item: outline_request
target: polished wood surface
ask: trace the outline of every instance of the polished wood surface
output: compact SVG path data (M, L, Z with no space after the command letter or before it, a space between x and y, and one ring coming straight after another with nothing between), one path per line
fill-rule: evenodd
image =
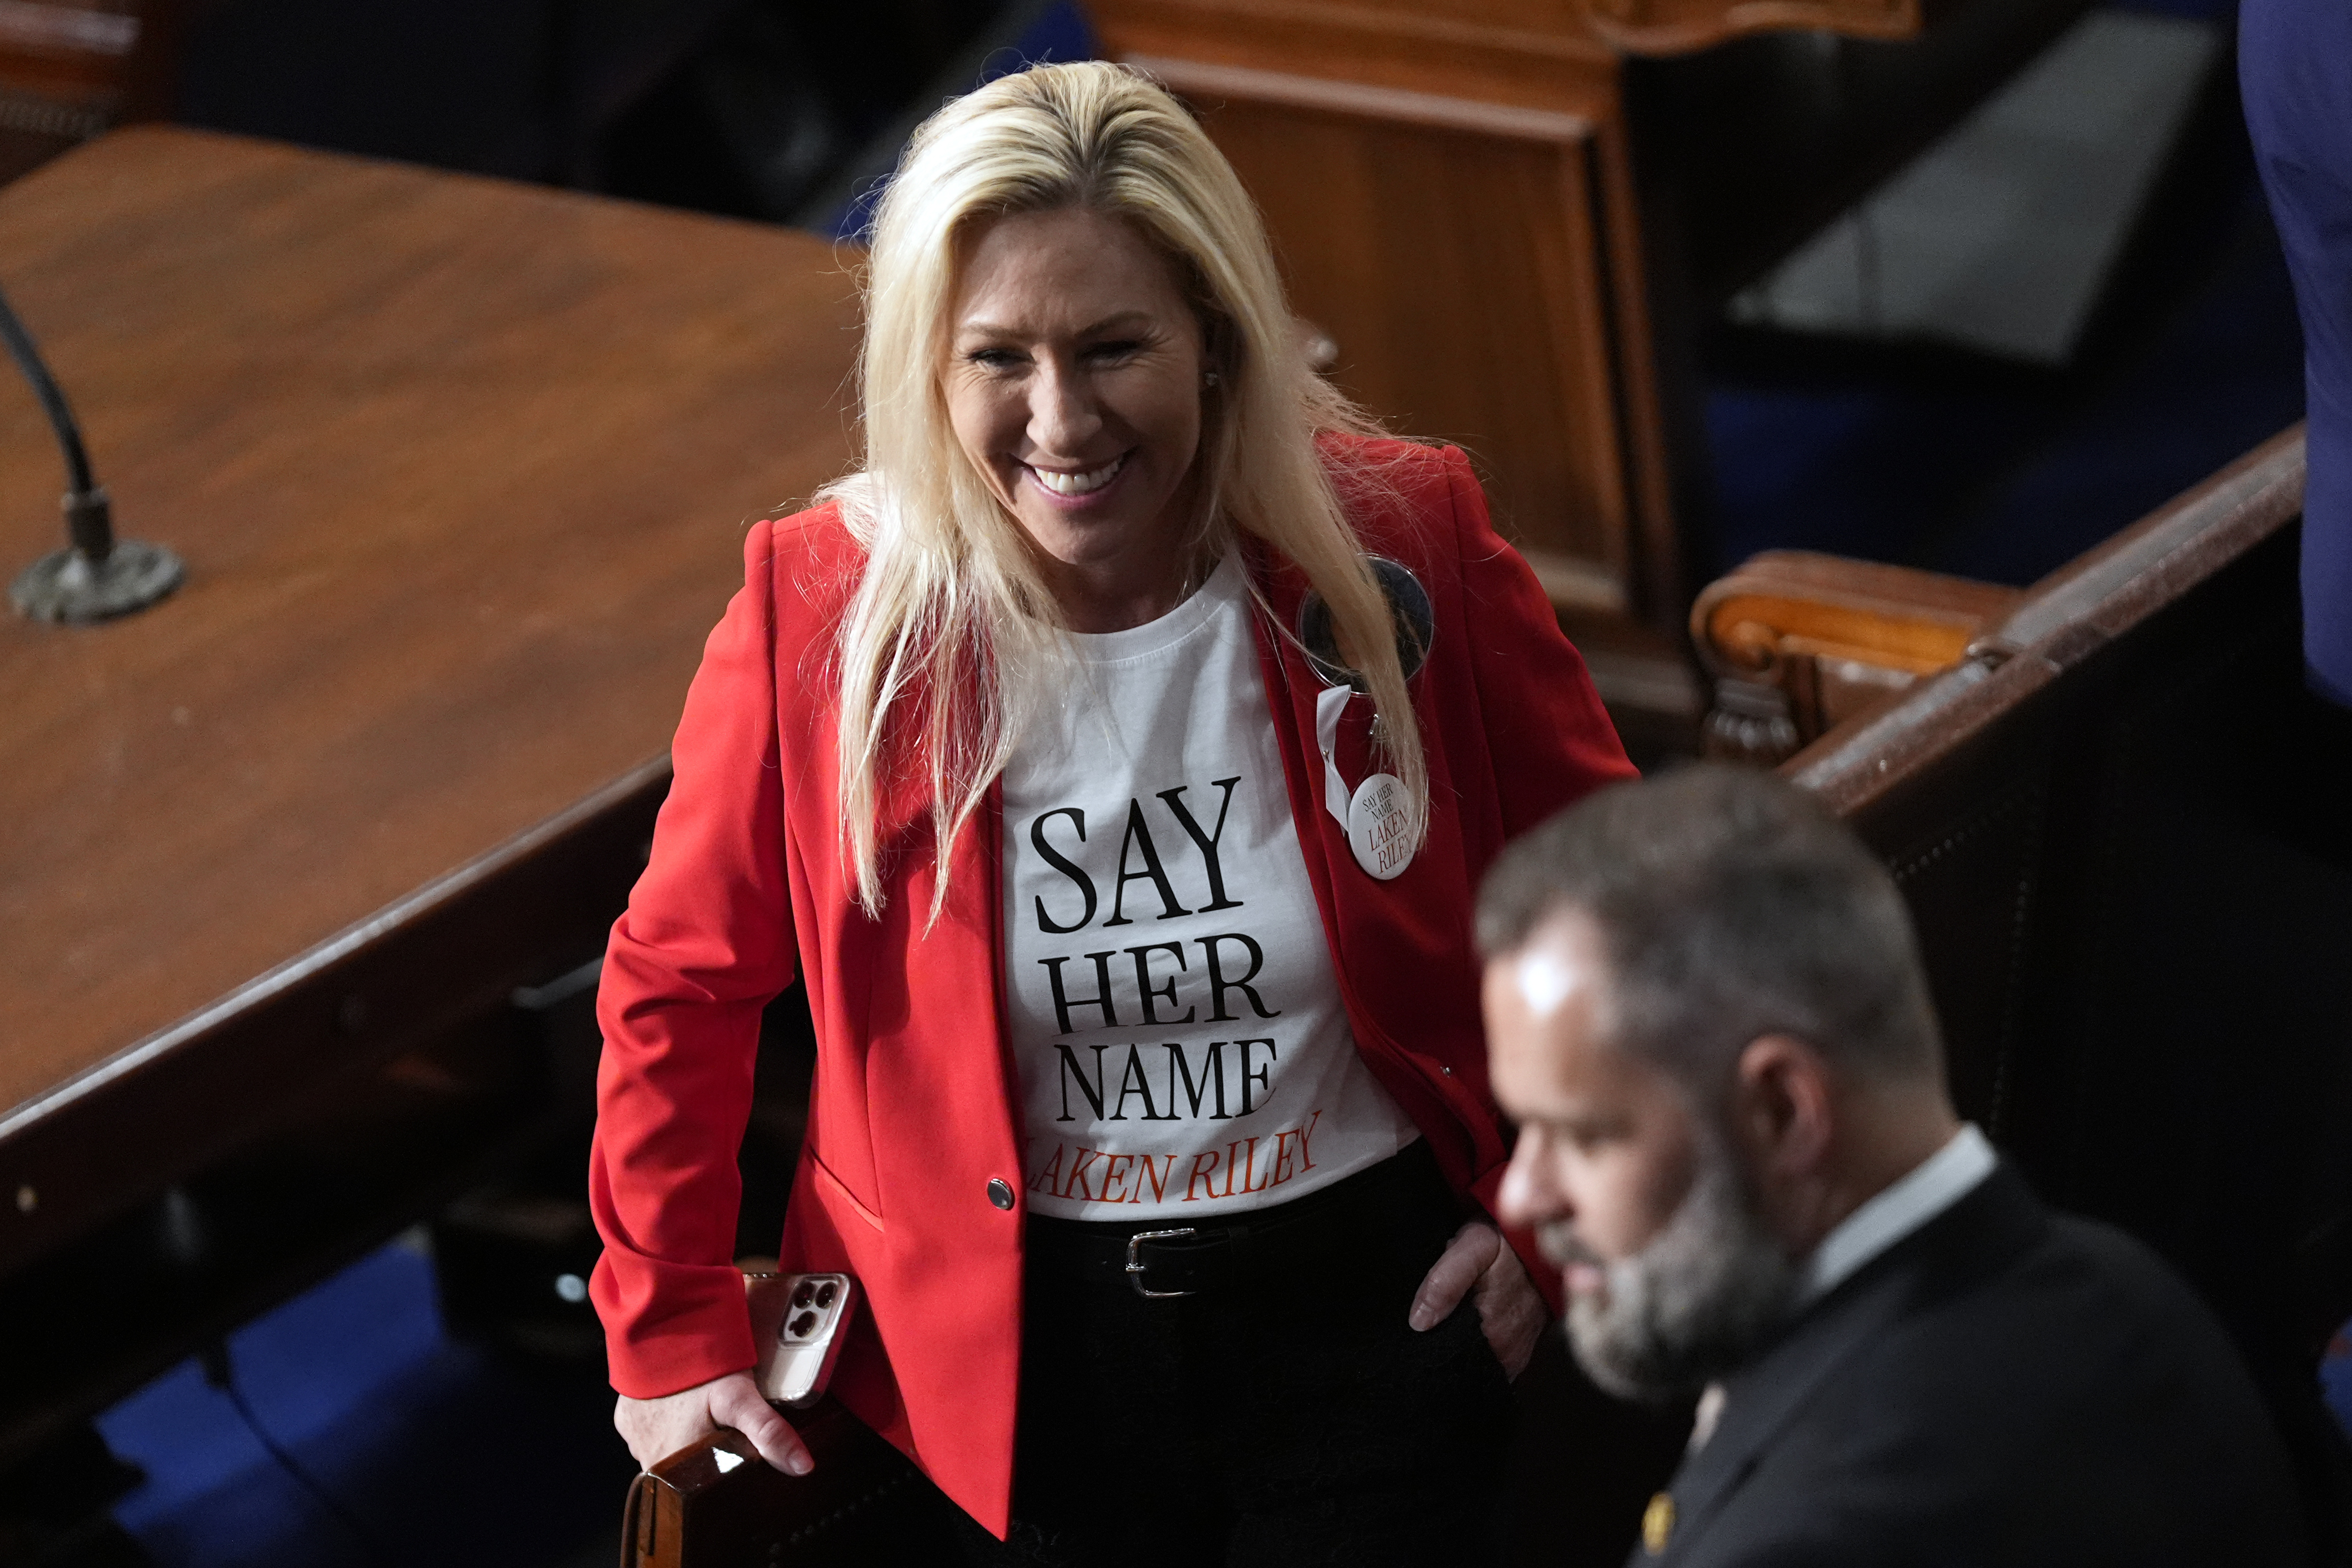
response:
M61 4L55 0L16 0L0 11L0 87L36 94L58 103L83 105L110 115L121 106L131 61L139 51L142 31L140 7L128 4Z
M1915 36L1922 26L1919 0L1581 0L1586 16L1597 35L1630 53L1671 54L1704 48L1744 34L1774 30L1822 30L1858 37L1901 38Z
M76 403L121 532L170 544L188 560L188 585L142 616L90 628L0 620L0 1263L133 1197L115 1159L75 1132L146 1139L143 1180L161 1184L222 1148L220 1095L257 1119L471 999L436 990L460 949L485 957L464 987L516 984L499 964L550 961L526 933L455 921L479 889L529 871L539 905L586 926L611 917L612 869L588 893L545 850L626 829L632 849L667 780L663 754L704 637L737 582L745 523L791 509L849 458L844 395L857 336L853 287L830 246L784 232L180 130L121 131L0 190L0 277ZM0 510L9 571L58 544L58 459L29 396L0 395ZM199 1071L239 1039L251 1058ZM352 980L405 941L402 964Z
M2301 500L2302 447L2299 429L2291 431L2023 591L1895 565L1804 552L1766 552L1700 591L1691 613L1691 638L1717 686L1706 735L1713 755L1776 765L1802 752L1807 780L1853 809L1900 779L1895 765L1922 745L1937 757L1988 715L2007 710L2027 691L2291 521ZM2028 662L2002 672L2021 654Z
M2018 590L1919 570L1810 552L1765 552L1701 592L1692 612L1693 637L1727 669L1760 675L1791 656L1855 660L1912 675L1940 669L1960 658L1979 629L2018 602Z
M2006 615L2021 597L2014 589L1919 570L1807 552L1767 552L1699 592L1690 616L1692 644L1717 683L1717 702L1704 736L1712 753L1745 761L1776 763L1817 737L1908 688L1916 679L1958 662L1984 626Z
M1557 105L1562 95L1610 81L1613 50L1592 32L1572 0L1476 0L1460 6L1433 5L1423 0L1091 0L1087 9L1111 52L1289 70L1338 81L1362 81L1427 92L1454 93L1465 79L1479 79L1494 99L1540 107Z
M1412 432L1456 439L1485 460L1496 515L1522 540L1593 566L1587 593L1605 610L1625 611L1632 501L1615 409L1619 380L1611 354L1610 300L1599 271L1594 126L1581 115L1183 61L1137 60L1205 110L1212 131L1265 211L1297 307L1326 330L1339 348L1333 376L1352 395ZM1496 233L1497 215L1516 215L1507 233Z

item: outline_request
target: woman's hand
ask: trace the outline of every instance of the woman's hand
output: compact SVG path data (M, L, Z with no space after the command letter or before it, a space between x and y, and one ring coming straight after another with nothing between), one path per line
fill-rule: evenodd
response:
M642 1468L646 1468L719 1427L730 1427L744 1434L769 1466L791 1475L805 1475L814 1468L812 1457L793 1429L762 1397L749 1373L736 1372L669 1395L646 1400L618 1397L614 1424Z
M1449 1316L1467 1294L1475 1302L1486 1339L1509 1378L1514 1379L1526 1368L1549 1319L1548 1310L1517 1256L1493 1226L1475 1221L1463 1226L1424 1279L1409 1310L1409 1322L1415 1331L1426 1331Z

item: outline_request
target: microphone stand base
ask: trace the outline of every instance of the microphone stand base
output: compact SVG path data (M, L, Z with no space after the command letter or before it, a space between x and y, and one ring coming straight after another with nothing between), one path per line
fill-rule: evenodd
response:
M183 583L185 573L181 558L163 546L135 541L121 541L102 561L94 561L76 549L60 550L39 559L15 578L9 595L18 613L31 618L53 622L87 623L112 618L140 610L168 595Z

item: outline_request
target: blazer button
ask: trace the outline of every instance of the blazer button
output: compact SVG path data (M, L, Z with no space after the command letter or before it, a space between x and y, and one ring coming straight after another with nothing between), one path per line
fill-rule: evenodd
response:
M999 1210L1011 1210L1014 1205L1014 1194L1010 1184L1001 1178L993 1178L989 1182L986 1189L989 1201Z

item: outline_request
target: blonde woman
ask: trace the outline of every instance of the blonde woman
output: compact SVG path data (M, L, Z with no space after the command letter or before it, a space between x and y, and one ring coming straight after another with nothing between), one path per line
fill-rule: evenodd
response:
M1509 1145L1486 1088L1470 918L1478 878L1507 837L1631 767L1529 571L1496 536L1462 455L1382 439L1306 365L1258 217L1230 168L1181 107L1140 75L1087 63L1004 77L944 110L918 133L882 205L871 258L863 381L866 466L804 514L751 531L746 574L688 695L651 861L613 936L599 1000L606 1043L592 1193L607 1248L594 1276L624 1436L646 1464L719 1424L741 1428L779 1468L805 1470L806 1451L744 1374L755 1358L730 1246L760 1008L797 976L806 986L819 1046L810 1118L781 1251L785 1268L854 1274L868 1305L832 1387L976 1521L976 1561L1077 1563L1475 1560L1513 1376L1547 1317L1527 1270L1487 1217Z

